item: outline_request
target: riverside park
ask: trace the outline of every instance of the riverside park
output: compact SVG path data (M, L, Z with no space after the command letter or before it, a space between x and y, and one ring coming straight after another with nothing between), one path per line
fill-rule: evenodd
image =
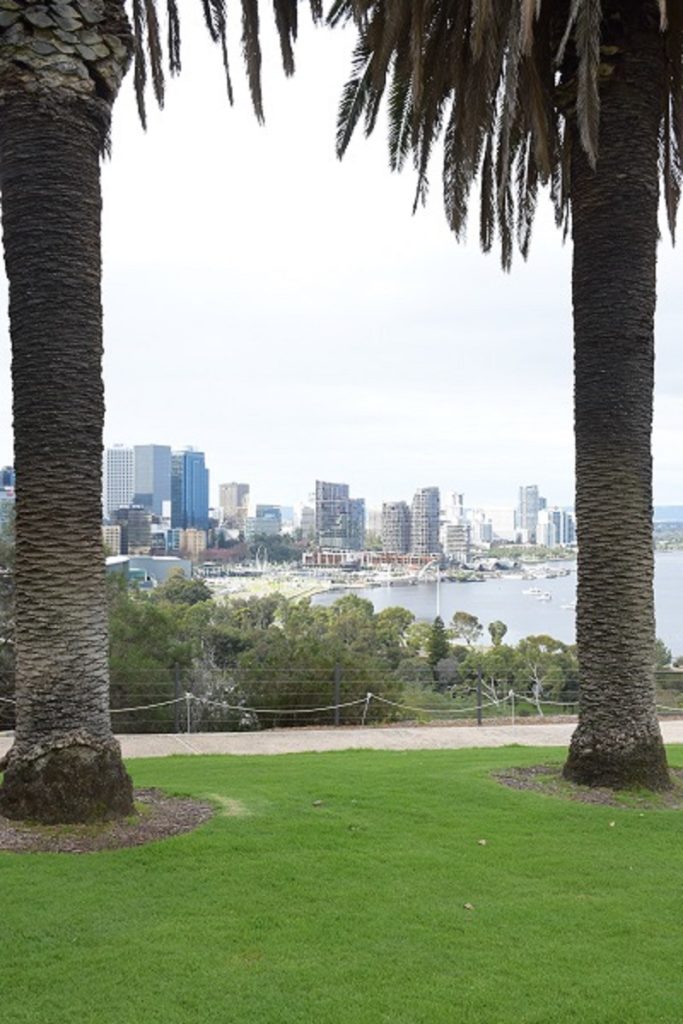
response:
M470 729L453 727L322 730L271 730L258 735L123 736L124 753L158 754L126 761L137 789L160 786L169 794L190 796L211 804L212 817L192 832L142 846L96 852L0 854L4 945L2 957L4 1015L17 1024L165 1022L372 1024L418 1024L457 1020L466 1024L675 1023L683 1012L679 956L683 934L680 888L680 812L655 797L635 792L588 804L572 799L559 782L552 792L510 787L501 781L530 766L561 767L567 724ZM43 835L58 845L78 830L72 826L45 826ZM665 740L683 740L683 722L663 722ZM683 768L683 746L667 748L673 772ZM104 826L82 826L97 848ZM232 749L232 754L202 754L202 750ZM353 745L394 749L328 749Z

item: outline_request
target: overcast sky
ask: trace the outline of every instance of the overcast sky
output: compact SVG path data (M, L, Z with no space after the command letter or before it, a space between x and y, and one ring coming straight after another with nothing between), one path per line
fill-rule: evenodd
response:
M348 68L351 34L310 28L304 6L294 80L283 78L271 31L264 33L266 128L254 121L234 34L232 52L236 106L227 105L219 54L206 40L196 17L199 4L185 4L183 74L170 85L164 113L152 110L146 135L137 123L130 75L115 109L112 160L104 166L104 282L107 412L105 443L192 445L206 452L215 502L220 481L249 481L256 501L292 504L307 498L316 478L344 481L372 507L430 485L464 492L467 505L512 505L520 483L536 483L552 503L572 502L570 253L552 224L549 201L542 202L528 263L516 258L511 275L502 274L497 258L478 253L476 209L468 245L456 245L443 216L438 160L432 167L433 190L428 208L411 217L414 178L409 167L400 177L389 173L383 130L367 143L359 134L342 164L334 156L336 103ZM660 248L654 498L659 503L683 503L683 354L680 344L680 260L665 238ZM11 460L10 398L0 406L0 464ZM4 325L0 359L0 388L9 397L9 342Z

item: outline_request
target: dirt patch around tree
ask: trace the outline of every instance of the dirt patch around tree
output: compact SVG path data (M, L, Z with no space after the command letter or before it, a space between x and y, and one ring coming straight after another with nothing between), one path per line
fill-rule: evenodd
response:
M0 815L0 851L19 853L89 853L144 845L170 837L190 832L214 816L216 808L213 804L188 797L173 797L156 788L135 790L134 796L137 814L128 818L92 825L46 825L15 821Z
M538 765L526 767L514 767L492 773L492 777L504 785L517 790L531 790L556 798L589 804L642 811L651 810L683 810L683 769L670 769L673 786L667 792L656 793L643 789L632 789L617 791L610 788L581 786L563 779L561 765Z

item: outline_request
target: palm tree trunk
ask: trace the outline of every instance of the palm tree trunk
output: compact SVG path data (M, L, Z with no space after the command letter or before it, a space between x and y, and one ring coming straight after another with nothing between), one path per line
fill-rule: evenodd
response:
M574 127L572 186L575 361L576 507L579 544L577 634L581 687L580 716L564 769L565 777L578 783L622 788L641 785L658 791L671 785L655 705L651 438L654 368L654 323L658 229L658 138L663 90L664 53L662 39L652 18L648 26L639 14L610 81L602 89L598 164L594 172L589 166Z
M47 821L80 821L130 814L133 809L131 784L109 725L108 654L104 568L101 534L101 462L103 417L100 225L100 157L103 128L86 102L74 97L54 100L22 94L4 99L0 119L0 176L6 269L9 277L17 491L16 514L16 686L17 714L15 742L7 757L0 806L6 816Z

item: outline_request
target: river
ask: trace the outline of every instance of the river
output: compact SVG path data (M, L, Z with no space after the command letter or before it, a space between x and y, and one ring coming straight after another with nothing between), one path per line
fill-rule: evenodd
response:
M573 610L564 606L573 604L576 596L576 579L575 562L557 563L572 570L568 576L536 581L498 578L481 583L463 583L441 582L440 587L440 615L447 624L455 611L465 611L477 616L484 626L498 618L508 626L505 641L513 644L526 635L547 634L568 643L575 639L575 616ZM655 558L655 597L658 635L672 651L674 656L683 655L683 551L657 552ZM402 606L413 612L417 619L432 620L437 613L437 586L435 582L424 582L414 585L389 587L385 586L348 591L371 601L376 611L392 606ZM343 595L341 591L316 595L312 603L329 605ZM541 601L522 592L535 586L551 594L551 600Z

